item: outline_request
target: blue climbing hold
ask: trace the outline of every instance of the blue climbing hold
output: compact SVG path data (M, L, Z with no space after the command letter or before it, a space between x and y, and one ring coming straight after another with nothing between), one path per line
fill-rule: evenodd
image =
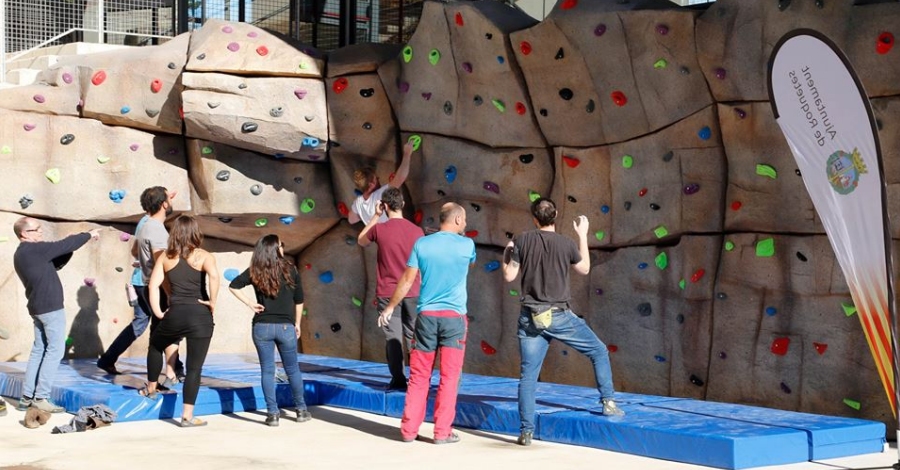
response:
M773 316L776 315L777 311L778 310L774 307L770 306L765 309L765 314L769 316Z
M710 139L712 135L711 130L708 126L704 126L698 133L699 138L702 140L708 140Z
M123 106L120 110L121 114L128 114L131 110L132 109L128 106Z
M313 147L318 147L320 143L319 139L318 139L314 137L305 137L302 142L303 147L304 146Z
M506 59L502 56L497 56L497 60L500 65L504 64L505 60Z
M501 266L500 262L496 260L492 260L484 265L484 270L489 273L498 270Z
M283 216L278 219L282 222L282 223L286 225L289 225L296 219L292 216Z
M113 202L118 204L122 202L122 201L126 195L126 191L124 190L116 189L118 190L111 190L109 193L109 197Z
M319 275L319 278L322 283L327 284L331 283L334 279L333 273L330 271L325 271Z
M224 271L223 275L225 279L229 282L233 281L234 279L240 275L240 271L237 269L233 268L229 268Z
M644 262L640 263L639 262L638 268L642 270L646 268L647 268L648 264Z
M445 170L445 178L448 183L453 183L455 180L457 176L457 168L453 165L449 165Z
M605 214L609 213L610 209L608 205L602 205L600 209L603 214Z

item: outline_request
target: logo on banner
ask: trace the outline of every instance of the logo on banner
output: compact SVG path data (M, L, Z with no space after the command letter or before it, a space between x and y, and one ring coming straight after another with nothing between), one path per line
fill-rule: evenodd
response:
M826 163L826 170L829 182L834 190L841 195L846 195L852 193L858 185L860 175L868 172L866 165L863 161L858 149L854 148L851 154L843 150L839 150L830 155Z

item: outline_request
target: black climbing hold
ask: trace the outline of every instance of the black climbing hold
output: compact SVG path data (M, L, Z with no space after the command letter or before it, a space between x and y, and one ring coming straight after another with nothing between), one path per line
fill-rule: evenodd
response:
M519 160L524 164L528 164L532 162L534 158L533 154L523 154L519 156Z
M373 96L374 94L374 89L372 88L368 88L366 89L361 89L359 93L360 93L361 96L365 98L369 98Z
M262 186L258 184L254 184L250 189L251 194L257 196L261 194L263 190Z
M204 53L202 53L197 56L196 55L197 60L204 60L206 58L206 54Z
M650 316L652 313L652 307L650 303L644 303L638 304L637 308L638 312L639 312L640 316L645 317Z
M781 382L780 385L781 390L785 393L788 394L792 393L791 392L791 390L789 386L783 382Z
M482 105L483 103L483 98L476 94L473 100L475 105L478 106Z
M307 122L310 122L314 120L315 116L311 115L305 115L304 118Z
M695 375L692 374L689 379L692 384L698 386L703 386L705 382Z
M478 212L481 210L481 206L480 205L475 203L471 203L472 208L477 212Z
M627 201L624 203L624 207L626 211L630 211L631 205L633 204L629 201Z
M493 36L492 33L486 33L485 36L486 39L491 40Z
M303 177L301 176L296 176L298 177L294 177L293 180L296 184L298 184L302 183L303 179Z
M721 300L723 300L727 299L727 294L724 293L724 292L720 292L716 294L716 297Z
M450 115L452 114L453 110L453 106L451 102L450 101L446 101L443 105L443 110L445 114Z
M820 9L823 9L824 7L824 0L816 0L815 3L816 7Z
M804 254L799 251L796 252L796 256L800 261L805 262L809 261L808 260L808 259Z
M650 203L649 206L652 210L656 211L660 209L660 207L658 204L654 203Z
M173 70L177 68L177 66L174 62L170 62L167 66L168 68Z
M345 238L345 242L346 244L351 246L357 243L357 238L349 235L348 234Z
M555 56L556 61L557 60L560 60L564 58L564 51L562 47L560 48L559 48Z
M799 169L795 169L795 174L798 176L802 177L802 174L800 170Z
M282 116L284 112L283 107L277 107L270 109L270 112L269 112L272 117L280 117Z
M690 74L690 70L688 67L684 66L683 65L680 69L680 73L683 75L688 75Z
M876 122L876 126L879 131L883 130L883 125L881 120L880 119L876 119L875 124Z
M244 122L241 127L241 131L244 133L249 133L254 132L258 129L258 125L256 123L250 122Z
M548 115L548 111L545 109L540 109L539 112L540 115L544 117L547 117Z
M514 235L513 233L509 232L505 232L505 235L507 239L512 239Z
M342 327L341 327L340 323L334 323L330 325L330 328L332 332L338 332L340 331Z
M447 195L446 194L443 190L438 190L437 192L439 196L443 197Z
M224 223L230 223L233 219L230 217L218 217L219 220Z
M117 267L114 269L118 272L123 272L123 268L121 267Z
M791 0L778 0L777 2L777 6L780 11L783 11L790 6Z
M559 91L559 95L562 99L567 100L567 101L572 99L574 95L574 94L571 89L567 88L564 88Z
M592 99L590 100L589 100L586 106L586 112L589 113L593 113L595 109L595 103Z
M362 127L367 130L371 130L372 128L373 127L371 123L367 122L365 123L364 123Z
M75 136L72 134L64 134L60 139L60 143L63 145L67 145L71 143L75 140Z
M685 318L683 314L678 314L676 317L676 319L677 323L682 324L683 324Z
M22 209L26 209L34 202L31 196L29 195L24 195L18 201Z
M216 174L216 178L220 181L228 181L230 177L230 171L228 170L221 170Z
M666 152L662 158L662 159L664 162L668 162L672 160L674 156L674 152L672 151L668 151L667 154Z
M568 201L572 203L576 203L577 202L576 198L570 195L568 195L567 198Z

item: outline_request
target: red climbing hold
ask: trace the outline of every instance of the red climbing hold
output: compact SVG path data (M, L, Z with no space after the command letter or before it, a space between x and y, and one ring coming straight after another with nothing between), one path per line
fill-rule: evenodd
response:
M457 12L455 15L455 23L459 26L464 26L464 23L463 18L460 12Z
M423 213L421 210L417 210L414 214L414 220L417 225L421 225L423 218Z
M104 82L107 77L107 76L105 72L106 71L100 70L93 75L91 81L93 85L98 86Z
M531 44L527 41L522 41L520 44L520 49L523 55L528 55L532 52L532 48Z
M577 5L577 0L564 0L561 5L562 10L567 10L573 8Z
M347 217L349 214L349 210L347 206L344 202L339 202L337 208L339 212L343 217Z
M257 55L264 56L268 55L269 51L267 47L263 45L262 45L256 48Z
M611 97L614 102L618 106L625 106L627 103L627 98L623 92L619 91L615 91L611 93Z
M151 83L150 88L153 93L157 93L161 90L162 86L162 82L158 79L155 79L151 81Z
M781 337L774 340L771 346L771 352L776 355L783 356L787 353L789 346L790 342L790 338L785 337Z
M699 269L693 273L690 279L692 283L694 283L698 282L702 279L705 274L705 270L701 268L702 269Z
M733 211L741 210L742 204L740 201L734 201L730 206Z
M823 343L813 342L813 344L818 354L822 355L826 352L828 345Z
M646 195L648 191L647 188L641 188L643 189L639 190L639 194L638 192L639 197L642 197Z
M613 344L609 344L608 346L607 344L607 348L610 353L614 353L618 350L618 346Z
M485 355L493 355L497 352L495 348L490 345L490 344L483 340L481 342L481 348Z
M876 52L879 54L887 54L892 48L894 44L894 37L892 33L888 32L882 32L878 37L876 45Z
M580 164L580 160L578 158L566 155L562 156L563 161L567 166L571 168L575 168Z
M479 232L476 230L465 231L465 236L470 238L474 238L478 236Z
M518 101L515 105L515 109L518 114L521 115L525 115L527 110L524 104Z
M395 173L391 173L388 178L389 182L392 182L395 177Z
M184 120L184 110L182 105L180 108L179 106L179 115L181 120Z
M342 92L346 89L348 85L348 81L346 77L341 77L336 80L333 84L333 91L338 94Z

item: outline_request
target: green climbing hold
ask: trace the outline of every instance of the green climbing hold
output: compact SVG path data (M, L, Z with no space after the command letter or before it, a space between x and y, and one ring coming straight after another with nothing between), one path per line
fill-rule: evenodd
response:
M667 65L667 61L664 59L658 59L653 65L654 68L659 69L665 68Z
M772 166L765 164L756 164L756 174L761 176L765 176L773 179L777 179L777 172Z
M857 313L857 309L854 304L842 303L842 308L846 316L849 317Z
M766 238L757 242L756 249L756 253L757 257L772 257L775 252L774 239L770 238Z
M435 49L432 49L429 54L429 62L433 65L437 65L441 57L441 55L439 51Z
M861 403L855 400L844 398L843 401L844 404L858 411L861 407Z
M100 164L104 164L110 161L112 159L109 157L103 156L99 156L98 158L97 156L97 160Z
M208 146L203 146L205 147L202 147L201 151L203 155L208 155L213 153L214 151L212 147Z
M678 284L681 290L684 290L686 285L686 281L683 279L681 279Z
M352 296L351 300L353 304L357 307L361 307L362 305L362 300L356 297L357 296Z
M657 238L662 238L668 235L669 233L666 227L661 225L653 230L654 233Z
M733 250L735 246L733 242L729 241L726 241L725 244L725 250L727 251L731 251Z
M302 312L302 316L307 316L308 313L308 309L304 308Z
M263 227L267 225L268 221L266 218L260 218L255 221L254 224L257 227Z
M71 347L74 341L72 337L67 337L65 341L65 343L67 347Z
M535 191L531 190L529 190L529 194L528 195L530 202L534 202L539 199L540 199L541 195Z
M661 270L665 270L668 265L668 260L666 252L661 252L656 256L655 261L656 266Z
M61 171L57 168L50 168L45 174L47 179L54 184L59 184L61 177Z
M512 289L508 291L511 296L518 296L519 294L518 290Z
M304 70L308 68L310 66L307 63L303 62L302 61L299 65L299 68Z
M411 46L407 45L403 50L402 53L404 61L404 62L409 63L412 59L413 55L413 51Z
M409 139L408 137L408 142L413 144L413 151L416 151L420 148L422 140L421 136L417 135L410 135Z
M630 155L624 155L622 158L622 166L627 169L632 168L634 162L633 161L633 157Z
M305 214L310 213L315 207L315 202L313 199L309 198L305 198L302 202L300 208L301 212Z
M496 99L492 99L492 102L497 109L501 112L505 112L505 105L502 100Z
M596 232L595 233L595 237L598 241L602 241L603 240L605 236L605 232L603 231L598 231Z
M12 153L12 149L10 146L6 145L5 145L0 148L0 153L4 154L8 154Z

